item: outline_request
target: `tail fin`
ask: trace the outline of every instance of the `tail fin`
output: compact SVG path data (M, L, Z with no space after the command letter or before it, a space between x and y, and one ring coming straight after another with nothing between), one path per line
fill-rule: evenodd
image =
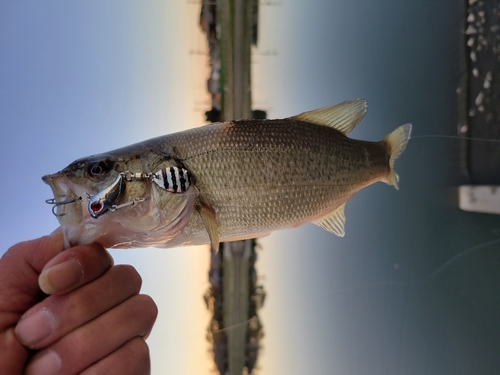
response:
M403 152L410 137L412 126L411 124L406 124L397 128L387 135L382 141L386 144L390 157L389 161L390 171L387 181L388 184L393 186L398 190L398 176L394 169L394 162L400 155Z

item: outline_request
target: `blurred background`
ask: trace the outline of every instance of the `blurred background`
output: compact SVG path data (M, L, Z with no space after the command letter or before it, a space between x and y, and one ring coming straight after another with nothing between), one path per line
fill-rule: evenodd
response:
M251 72L251 109L265 110L268 118L281 118L353 98L367 98L370 111L349 137L377 141L400 124L413 123L413 138L395 166L400 178L398 191L384 184L376 184L356 194L346 205L346 236L341 239L313 225L275 233L257 241L256 283L264 288L266 299L258 313L262 328L255 374L500 374L500 287L500 216L459 210L457 186L472 183L498 183L493 174L499 169L494 150L473 161L487 170L484 174L471 173L471 150L490 148L494 142L466 141L462 139L418 137L441 135L455 136L474 122L480 106L475 104L476 96L463 98L463 90L475 89L466 29L488 15L487 26L498 41L498 4L493 0L485 10L482 1L315 0L263 0L258 3L257 39L248 58ZM2 223L0 233L4 243L1 254L14 243L49 233L58 225L44 200L51 197L50 189L42 183L40 176L58 171L76 159L161 135L206 124L206 113L215 106L206 81L213 75L207 33L200 26L201 3L187 0L148 1L20 2L7 0L0 2L0 122L3 132L0 154ZM210 286L208 275L211 261L207 246L172 249L112 250L116 262L133 264L143 277L143 292L151 295L161 310L151 338L152 374L217 374L212 342L206 338L212 315L203 298ZM491 129L498 129L498 113L492 108ZM498 69L498 60L492 60L492 67L479 72ZM488 103L497 103L495 95Z

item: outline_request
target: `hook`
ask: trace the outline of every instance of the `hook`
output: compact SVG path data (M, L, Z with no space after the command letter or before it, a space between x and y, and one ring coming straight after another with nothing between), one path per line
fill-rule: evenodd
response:
M52 209L52 213L57 217L61 217L66 215L65 213L61 214L57 214L56 209L59 206L73 203L77 201L81 201L82 197L81 196L77 198L73 198L58 202L53 198L51 198L44 201L48 204L49 204L53 205Z

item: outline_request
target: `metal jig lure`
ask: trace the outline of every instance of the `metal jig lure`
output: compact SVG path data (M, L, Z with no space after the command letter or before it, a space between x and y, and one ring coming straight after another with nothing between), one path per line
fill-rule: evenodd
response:
M88 207L90 215L95 218L97 218L111 209L119 198L121 194L123 186L125 182L123 174L119 174L116 178L111 184L111 185L96 194L92 196L89 195Z
M128 171L118 174L114 181L107 187L94 195L87 194L88 202L88 209L91 216L96 219L102 215L109 211L113 212L121 208L134 205L146 200L146 198L136 198L129 202L124 203L120 205L115 204L121 196L123 188L126 182L147 180L151 181L164 190L174 193L183 193L188 189L191 183L191 174L186 169L175 167L161 168L157 173L135 173ZM46 203L54 205L52 209L53 214L59 217L67 214L57 214L56 209L58 206L77 202L78 201L83 201L82 196L66 200L57 203L54 198L47 199Z

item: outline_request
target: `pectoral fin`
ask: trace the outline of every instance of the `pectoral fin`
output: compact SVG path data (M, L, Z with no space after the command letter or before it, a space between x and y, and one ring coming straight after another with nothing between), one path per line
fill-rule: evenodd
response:
M209 237L213 251L217 254L219 250L219 244L218 229L215 218L215 211L210 204L204 202L200 202L197 208Z
M343 237L345 233L344 227L346 218L344 212L345 207L345 203L340 206L334 211L326 216L312 223L338 236Z

